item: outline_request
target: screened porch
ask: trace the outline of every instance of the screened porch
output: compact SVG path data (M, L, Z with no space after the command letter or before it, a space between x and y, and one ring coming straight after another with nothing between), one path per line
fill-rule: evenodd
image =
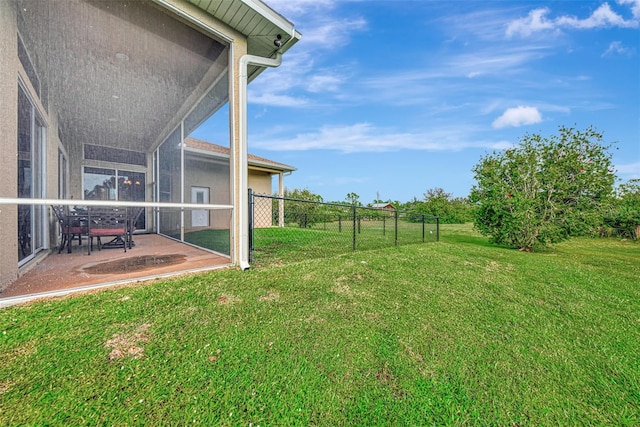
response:
M229 88L229 43L183 22L151 1L101 1L69 0L62 2L19 0L17 4L17 51L20 68L18 79L18 106L17 225L18 274L3 294L30 292L30 284L20 289L21 280L38 270L43 278L49 274L43 268L48 264L51 271L76 271L60 278L67 287L85 284L86 266L142 256L159 257L200 251L199 259L209 259L209 268L230 263L233 216L231 158L203 159L185 149L184 139L197 132L216 144L230 147ZM142 208L142 214L136 217L133 236L135 245L126 252L119 248L86 251L90 239L81 235L71 245L72 253L57 250L64 237L64 223L54 214L52 206L62 206L69 215L94 207L107 207L117 209ZM140 269L149 276L170 267L175 271L205 268L201 263L189 264L186 260L161 267ZM121 280L114 276L106 280Z

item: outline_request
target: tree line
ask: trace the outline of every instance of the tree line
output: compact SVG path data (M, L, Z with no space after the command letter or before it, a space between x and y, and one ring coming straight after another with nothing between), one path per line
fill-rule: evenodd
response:
M556 135L527 134L521 138L518 145L502 151L495 151L482 157L472 170L476 183L472 188L469 197L454 197L441 188L427 189L420 200L415 198L409 202L375 200L366 207L381 203L390 203L398 210L409 211L431 216L438 216L442 224L473 222L476 229L495 243L527 251L575 236L595 236L637 239L640 232L640 179L634 179L615 187L616 178L611 159L611 145L603 144L603 134L590 127L584 130L560 126ZM285 189L285 198L324 202L322 197L306 189ZM346 195L345 200L330 203L363 206L357 193L351 192ZM290 209L321 209L294 205L290 203Z

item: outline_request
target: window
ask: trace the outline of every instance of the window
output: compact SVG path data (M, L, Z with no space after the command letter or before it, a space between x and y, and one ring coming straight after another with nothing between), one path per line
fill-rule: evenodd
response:
M83 182L83 192L85 200L98 200L139 201L144 202L146 199L146 177L145 173L115 169L110 169L91 167L84 167ZM145 215L141 215L136 224L136 229L141 230L146 229L146 224Z

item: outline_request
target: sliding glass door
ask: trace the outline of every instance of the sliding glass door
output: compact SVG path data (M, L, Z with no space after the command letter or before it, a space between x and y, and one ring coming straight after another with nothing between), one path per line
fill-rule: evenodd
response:
M19 83L18 104L18 139L17 144L18 158L17 197L26 199L42 198L44 193L44 155L45 125L23 87ZM44 246L44 211L42 206L19 204L18 209L18 222L17 226L18 240L18 260L20 265L25 262Z

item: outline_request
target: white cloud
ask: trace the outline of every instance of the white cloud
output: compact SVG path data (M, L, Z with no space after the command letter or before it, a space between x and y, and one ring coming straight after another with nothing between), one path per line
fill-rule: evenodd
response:
M519 106L517 107L508 109L492 123L493 128L516 127L538 123L542 121L541 114L536 107Z
M623 175L628 176L628 179L640 178L640 162L635 162L635 163L616 165L616 172Z
M602 57L612 56L615 55L630 56L633 54L634 50L625 46L619 41L615 41L610 43L609 47L607 49L602 55Z
M561 27L567 27L581 29L586 29L608 27L637 27L639 22L632 20L628 21L618 14L614 12L608 4L605 3L592 13L592 15L585 19L580 19L569 16L564 16L557 19L557 25Z
M354 32L366 30L367 21L357 16L335 16L335 0L271 0L267 3L273 8L296 23L296 28L302 33L302 37L292 50L284 56L282 65L278 68L266 70L255 82L250 85L249 102L282 107L292 107L309 106L315 94L340 93L343 84L350 74L349 70L350 64L345 65L332 63L332 67L321 69L317 66L334 52L349 43Z
M618 0L617 4L626 5L631 5L631 7L632 13L635 18L640 18L640 0Z
M257 93L249 91L248 96L248 103L282 107L301 107L307 105L308 101L302 98L298 98L290 96L267 92Z
M325 19L316 21L304 30L301 40L299 43L307 48L322 48L331 50L344 45L349 41L351 32L365 30L367 26L367 21L362 18L346 19L335 19L331 17L326 17ZM300 49L297 45L295 49Z
M640 0L620 0L619 3L625 5L631 4L633 19L628 20L619 14L612 10L611 6L607 3L601 5L588 17L583 19L567 15L552 19L547 17L550 12L550 8L539 8L530 11L527 17L517 19L509 23L506 30L506 35L509 37L516 35L527 37L537 32L549 30L554 31L558 31L564 28L587 29L612 27L629 28L636 28L640 26Z
M346 153L363 152L386 152L404 150L442 151L458 151L469 148L502 149L512 146L511 142L501 141L479 141L470 137L471 132L452 127L426 133L397 132L393 130L376 127L369 123L357 123L352 125L340 126L324 126L317 130L304 133L299 133L289 138L272 134L267 138L262 135L255 135L251 136L252 146L277 151L333 150Z
M315 75L311 75L307 80L307 90L312 93L329 92L335 92L339 91L341 85L345 79L343 76L336 74L319 74Z
M507 36L510 37L516 34L519 34L524 36L528 36L537 31L554 29L554 23L544 17L551 11L547 8L533 9L526 18L520 18L508 24L506 32Z
M268 0L265 2L273 9L291 19L296 16L314 11L325 11L334 8L336 2L332 0Z

